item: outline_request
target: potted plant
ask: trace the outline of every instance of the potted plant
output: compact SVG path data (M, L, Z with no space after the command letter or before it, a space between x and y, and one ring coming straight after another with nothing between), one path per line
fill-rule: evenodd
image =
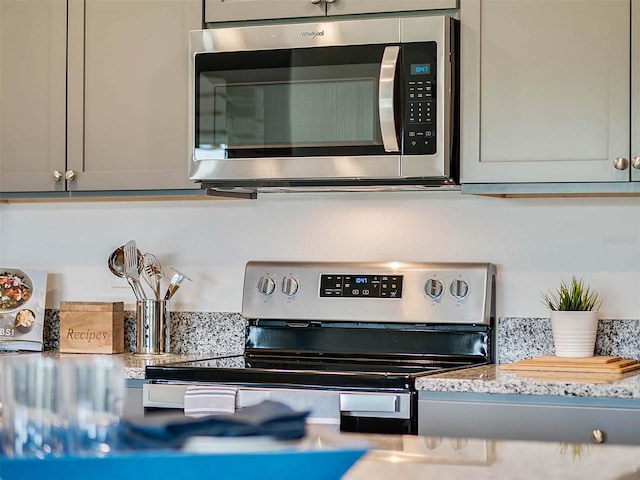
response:
M571 282L568 286L563 280L556 292L550 292L542 295L544 304L551 310L551 323L556 356L561 357L572 357L577 358L592 357L594 353L596 336L598 324L598 309L601 303L597 293L582 281L573 276Z

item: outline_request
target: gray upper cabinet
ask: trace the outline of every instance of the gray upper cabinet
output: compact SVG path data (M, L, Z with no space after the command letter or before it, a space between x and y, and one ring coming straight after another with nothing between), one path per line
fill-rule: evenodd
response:
M51 177L54 172L58 172L62 178L65 171L65 112L66 92L65 67L66 47L66 0L0 0L0 191L47 191L64 190L64 181L54 181Z
M210 23L232 21L257 20L285 18L297 18L368 13L395 12L438 9L452 9L458 7L458 0L205 0L205 22Z
M640 0L593 0L577 2L561 2L550 0L461 0L461 179L464 191L468 184L586 182L630 183L631 178L640 179L639 172L631 166L640 149L639 132L639 76L638 58L640 54Z
M59 192L67 197L72 192L109 196L114 191L167 192L171 190L200 189L198 185L188 179L188 31L202 27L202 0L164 0L159 2L128 0L0 0L0 193L27 196Z
M188 31L202 26L202 0L164 0L159 2L123 0L69 0L68 103L68 171L74 171L76 180L69 182L70 191L170 189L198 188L188 177Z

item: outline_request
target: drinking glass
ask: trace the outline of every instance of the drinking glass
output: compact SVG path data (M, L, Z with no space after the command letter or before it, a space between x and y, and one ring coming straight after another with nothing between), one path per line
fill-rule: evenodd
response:
M4 361L4 378L2 386L3 412L3 433L2 437L5 454L11 457L32 457L41 458L64 455L73 451L73 438L69 425L70 412L74 410L74 399L70 396L73 379L68 375L67 366L53 358L43 357L39 354L31 355L18 355Z
M93 357L71 360L69 364L73 386L72 395L74 399L75 407L70 419L76 452L79 456L105 456L117 449L118 445L118 432L119 422L123 412L125 392L124 367L119 359L108 356L91 356Z

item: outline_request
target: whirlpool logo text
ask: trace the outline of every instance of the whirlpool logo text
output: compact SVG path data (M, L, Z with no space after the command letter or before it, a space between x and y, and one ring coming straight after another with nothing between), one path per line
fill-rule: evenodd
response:
M320 31L303 31L301 34L302 37L307 37L311 38L324 36L324 30Z

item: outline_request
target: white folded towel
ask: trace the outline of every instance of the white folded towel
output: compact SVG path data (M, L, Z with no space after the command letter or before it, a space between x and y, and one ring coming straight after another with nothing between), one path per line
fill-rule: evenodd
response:
M237 387L210 385L189 385L185 391L184 402L184 412L185 416L198 417L209 415L228 413L232 413L236 411L236 401Z

